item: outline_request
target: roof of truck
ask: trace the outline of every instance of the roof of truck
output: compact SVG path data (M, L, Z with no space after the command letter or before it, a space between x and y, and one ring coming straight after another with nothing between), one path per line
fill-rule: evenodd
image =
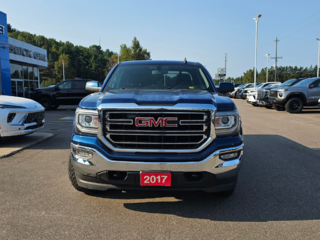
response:
M140 64L149 65L165 64L168 65L199 65L199 63L195 62L191 62L187 61L186 63L183 61L160 60L140 60L136 61L132 61L122 62L119 64L124 65L142 65Z

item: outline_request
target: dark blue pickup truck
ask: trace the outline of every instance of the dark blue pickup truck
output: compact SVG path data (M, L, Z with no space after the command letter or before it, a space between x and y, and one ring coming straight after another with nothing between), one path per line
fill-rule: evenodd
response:
M232 92L234 88L232 83L221 83L218 92L215 87L211 76L204 66L198 63L183 61L133 61L120 63L113 68L100 89L98 82L92 81L87 83L86 89L97 92L84 98L80 103L76 111L73 132L71 140L71 151L69 165L69 176L72 184L77 190L85 192L97 190L104 191L109 189L172 190L202 190L208 192L220 192L226 196L230 195L236 186L238 173L242 162L244 145L243 141L241 119L234 102L222 93Z

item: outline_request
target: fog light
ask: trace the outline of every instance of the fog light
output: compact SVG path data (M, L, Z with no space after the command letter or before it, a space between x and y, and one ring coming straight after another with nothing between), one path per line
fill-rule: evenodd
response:
M220 155L220 158L223 160L228 160L236 158L238 156L238 152L231 152L233 153L229 153Z
M73 153L77 156L85 159L89 159L93 157L93 156L92 152L87 151L82 149L73 148Z

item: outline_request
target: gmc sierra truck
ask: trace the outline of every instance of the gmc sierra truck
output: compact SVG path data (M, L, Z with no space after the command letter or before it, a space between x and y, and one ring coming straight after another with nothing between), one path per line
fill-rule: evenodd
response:
M233 91L234 87L233 83L220 83L218 94L213 82L212 77L202 64L184 61L138 61L124 62L115 66L110 72L101 88L96 81L87 82L86 90L96 91L83 99L79 104L76 111L71 142L71 151L68 168L69 172L69 177L74 188L82 192L103 191L110 189L161 190L202 190L206 192L221 192L224 197L231 194L236 186L238 173L242 163L244 142L243 141L241 119L234 102L223 94Z

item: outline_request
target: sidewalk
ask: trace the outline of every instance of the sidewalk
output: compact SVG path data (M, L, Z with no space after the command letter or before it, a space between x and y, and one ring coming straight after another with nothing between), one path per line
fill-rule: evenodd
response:
M14 154L24 149L34 145L47 139L53 136L55 134L49 133L37 132L39 133L34 133L29 135L12 138L8 139L4 139L0 140L0 158L3 158Z

